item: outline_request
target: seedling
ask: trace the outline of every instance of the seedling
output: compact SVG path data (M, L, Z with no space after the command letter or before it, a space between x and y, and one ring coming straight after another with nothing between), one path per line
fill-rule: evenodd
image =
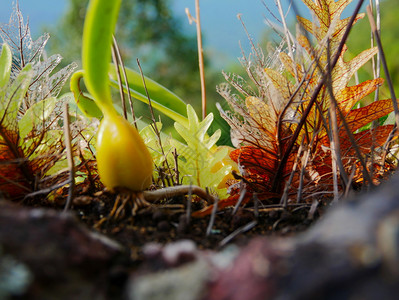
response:
M96 155L98 169L101 180L109 190L121 192L118 197L111 215L118 215L120 210L115 207L122 201L122 207L126 204L131 194L134 198L133 215L139 206L148 205L146 198L153 200L179 194L184 195L188 191L213 200L213 197L198 187L178 186L164 189L153 194L151 192L141 193L151 185L153 173L153 163L151 155L142 138L134 127L116 111L112 101L108 75L115 76L115 67L109 66L109 61L111 53L112 36L115 26L121 1L92 0L89 4L84 27L82 59L83 71L76 72L73 76L71 82L71 89L79 106L85 114L91 117L99 117L102 113L102 118L97 136ZM210 124L212 116L208 118L202 129L198 128L198 120L190 105L187 110L196 117L184 118L178 111L173 111L165 105L166 101L177 103L176 108L181 107L181 102L179 98L156 83L149 80L152 94L161 101L155 101L155 106L163 111L176 120L182 129L190 124L196 124L194 130L200 130L199 142L204 142L207 148L213 147L218 138L218 133L205 141L206 131ZM144 83L144 89L137 86L137 80L130 80L136 90L128 90L136 97L143 98L143 94L150 95ZM80 92L79 81L83 77L88 91L93 98ZM138 74L127 69L127 76L131 79ZM215 171L221 169L218 175L227 171L226 167L219 166ZM227 155L227 148L220 153L222 158ZM146 100L152 104L151 98ZM199 161L195 156L194 161Z
M151 184L152 170L152 161L150 153L136 130L129 122L119 115L113 106L109 84L108 74L109 62L111 55L112 36L115 26L121 1L113 1L95 0L90 2L84 26L82 60L84 71L84 78L86 86L103 115L97 135L96 156L98 169L101 179L105 186L111 190L122 188L137 192L144 190Z

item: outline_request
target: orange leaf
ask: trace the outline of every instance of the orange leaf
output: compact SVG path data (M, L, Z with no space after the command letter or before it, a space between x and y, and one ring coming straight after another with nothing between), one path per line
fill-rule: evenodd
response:
M375 55L379 52L377 47L373 47L373 48L365 50L358 55L354 58L349 61L344 61L342 55L339 60L332 72L332 84L334 93L337 93L345 88L356 71L359 69L368 61ZM343 53L346 51L347 47L344 47Z
M241 195L240 196L240 191L236 191L238 192L232 194L232 195L225 199L220 200L217 205L218 210L222 210L225 208L235 206ZM212 204L212 205L204 207L203 209L196 211L192 213L192 217L203 217L211 214L214 208L214 204ZM262 202L272 198L278 198L279 196L278 194L272 193L266 193L266 192L259 195L257 195L259 201ZM254 194L251 192L246 192L242 201L241 200L241 205L245 205L246 204L253 199Z
M385 100L380 100L372 103L364 107L352 110L348 114L345 119L348 124L351 131L355 131L375 120L388 114L393 111L392 99L387 99ZM343 130L345 129L340 129Z
M30 191L29 184L26 179L22 171L23 169L21 160L16 159L14 155L10 151L8 147L4 145L0 145L0 191L12 199L14 198L18 198L23 195Z
M277 166L277 159L275 154L269 151L256 147L244 146L239 149L232 151L230 154L231 159L236 162L241 166L248 172L261 176L265 181L269 181L270 177L272 177Z
M377 87L381 86L384 81L381 77L376 79L366 81L354 86L346 87L337 93L336 98L340 108L344 115L345 115L352 109L355 104L366 96L375 91Z
M354 134L355 140L362 153L367 154L371 152L372 146L377 147L382 147L387 140L389 135L392 131L395 125L386 125L384 126L380 126L372 130L366 130L359 133ZM345 156L355 156L355 151L353 146L350 142L349 138L344 134L340 137L341 147L341 153Z
M237 194L232 195L225 199L220 200L218 203L218 210L221 210L225 208L230 206L234 206L237 202L240 196L238 192ZM211 214L213 209L214 209L214 204L211 205L206 207L198 211L196 211L192 213L192 217L203 217ZM252 193L249 198L249 195L245 195L245 196L242 202L241 201L242 205L246 204L251 199L252 195Z

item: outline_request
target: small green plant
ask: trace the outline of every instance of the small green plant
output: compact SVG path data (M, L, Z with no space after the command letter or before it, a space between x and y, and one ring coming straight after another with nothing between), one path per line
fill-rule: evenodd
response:
M109 61L111 54L112 35L115 27L121 1L92 0L89 4L84 26L82 60L84 71L84 78L86 86L103 115L98 132L96 150L97 167L101 179L105 186L112 190L119 188L123 188L138 192L147 188L151 183L153 163L147 148L137 131L128 121L118 114L114 107L108 82L108 75Z
M220 137L221 133L219 128L212 136L208 137L207 132L213 120L213 113L208 114L205 119L200 122L198 117L191 105L187 105L188 124L187 125L176 122L174 126L176 130L187 144L183 144L171 139L171 143L176 149L179 154L179 169L182 174L186 175L183 179L183 183L188 184L194 184L204 188L208 187L218 191L219 197L223 198L227 196L227 190L225 186L219 186L223 180L231 171L233 165L221 164L222 160L228 156L229 149L225 147L217 147L216 144Z
M210 137L207 132L213 120L213 113L208 114L204 120L200 122L196 113L191 105L187 105L187 122L181 123L176 121L174 125L176 131L183 137L184 143L178 140L161 132L162 124L158 122L157 124L160 135L158 138L152 124L139 131L149 149L154 161L155 166L158 166L154 171L153 177L157 183L160 176L169 177L175 184L194 185L204 189L209 188L213 190L221 199L227 196L227 191L225 183L226 179L231 177L231 170L237 165L228 158L231 148L224 146L215 146L220 136L220 130L218 130Z
M229 149L216 147L216 143L220 136L220 129L210 137L206 134L213 120L214 115L210 114L200 123L193 108L163 86L137 72L127 68L120 68L119 71L124 72L129 83L128 88L124 87L124 92L128 93L136 99L145 102L176 121L175 125L176 131L185 139L186 145L160 132L163 123L158 122L146 127L141 131L145 144L137 132L130 123L119 115L113 105L109 85L116 87L125 86L126 82L118 76L115 66L108 63L111 53L112 33L116 22L120 1L111 3L99 0L94 0L90 3L85 23L83 41L83 71L75 72L71 79L71 90L74 94L77 105L86 116L102 118L97 137L96 157L98 169L102 182L110 189L124 188L137 192L145 190L150 184L153 177L156 183L164 175L164 170L168 170L168 176L182 179L174 181L174 185L191 184L204 188L208 187L218 191L221 197L226 197L226 189L223 183L232 166L222 162L228 155ZM79 82L82 77L90 94L81 93ZM153 161L156 167L153 174L152 169ZM186 194L187 188L182 188L181 192Z
M62 127L62 104L70 99L68 94L58 97L62 87L76 66L74 63L55 73L53 71L62 59L60 55L43 56L43 50L49 38L46 34L32 42L28 25L24 23L22 15L16 4L9 23L0 27L0 36L2 40L2 52L0 58L0 190L12 199L19 199L43 190L47 194L53 185L66 179L64 152L65 148ZM73 133L74 138L81 131L75 122L75 129Z

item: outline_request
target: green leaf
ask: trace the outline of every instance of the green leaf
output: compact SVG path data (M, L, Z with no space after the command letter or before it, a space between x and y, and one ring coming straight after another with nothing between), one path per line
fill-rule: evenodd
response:
M6 93L3 97L0 102L0 118L2 125L5 121L7 125L13 122L17 119L18 112L24 98L28 90L33 74L32 70L32 66L28 63L21 71L18 76L7 89Z
M189 123L186 117L186 103L178 96L157 82L145 76L145 81L148 93L150 97L152 106L175 121L185 125ZM141 74L129 68L125 68L126 73L129 85L129 91L131 96L145 103L149 103L142 80ZM115 66L110 63L109 70L110 82L112 87L119 88ZM125 86L125 82L122 75L122 82ZM127 93L126 89L124 88L125 93Z
M0 58L0 89L5 87L8 84L10 76L11 71L12 59L12 54L10 49L8 45L4 43L2 47L2 50Z
M159 143L159 140L152 124L145 126L140 132L140 135L143 139L151 154L153 161L156 166L160 166L166 159L167 155L163 155L162 150ZM170 153L172 147L171 146L168 140L169 136L161 132L161 141L163 150L165 154ZM162 127L162 123L157 121L156 125L160 133ZM156 171L154 169L154 177L156 180L157 176Z
M52 167L48 169L45 175L45 176L49 176L57 174L62 172L68 170L68 163L67 159L63 158L56 162L55 163ZM75 182L76 184L76 181Z
M232 167L231 165L222 165L218 168L218 164L228 155L228 148L217 148L215 145L221 134L220 130L216 131L210 138L207 132L213 120L213 115L209 114L204 120L200 122L198 117L191 105L187 105L188 124L181 124L177 122L174 125L176 130L182 137L185 140L186 144L181 143L173 139L169 141L176 149L179 156L179 169L184 184L195 184L204 188L207 187L218 191L220 197L226 196L227 189L218 189L219 184L230 171Z
M212 149L214 147L221 136L221 130L219 129L217 129L211 137L204 142L206 148L208 149Z
M57 99L55 97L51 97L40 101L36 103L29 108L18 122L20 137L23 139L28 135L35 126L40 124L40 123L45 121L50 116L54 109L56 104Z

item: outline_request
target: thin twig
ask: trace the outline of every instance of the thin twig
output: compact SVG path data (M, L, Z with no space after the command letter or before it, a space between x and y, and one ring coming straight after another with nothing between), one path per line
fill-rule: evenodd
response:
M284 29L285 37L287 44L289 55L293 61L295 61L292 47L291 42L291 36L286 22L286 18L283 11L281 3L281 0L277 0L276 2L280 16ZM294 68L295 74L295 78L297 84L298 80L297 68Z
M142 80L143 86L145 90L147 99L148 99L148 103L150 108L150 111L153 123L154 123L154 130L158 137L160 143L160 133L156 125L156 121L154 111L152 106L152 102L147 88L145 79L144 74L141 67L140 61L137 57L137 65L138 65Z
M378 51L376 61L372 56L373 74L374 79L378 78L380 77L381 65L381 53L379 52ZM376 16L376 28L379 34L381 33L381 25L380 18L381 20L380 9L379 0L375 0L376 6L375 4ZM374 102L378 101L379 97L380 86L377 86L376 90L375 91ZM371 47L375 47L375 43L374 34L372 30L371 29ZM372 9L373 4L373 0L370 0L370 5Z
M124 79L125 83L126 91L129 91L130 87L129 86L129 82L127 76L125 67L124 62L122 58L121 52L118 44L115 37L113 35L113 42L115 47L116 53L120 63L122 72ZM127 95L129 103L133 121L136 128L137 129L138 129L136 119L133 103L132 99L131 94L130 92L127 92Z
M218 205L219 199L217 198L214 204L211 215L210 219L206 232L206 236L209 236L211 234L213 225L215 220L216 213L218 209Z
M384 146L384 152L382 156L384 165L388 150L389 144L392 139L395 135L397 128L399 128L399 110L398 105L392 80L389 72L387 63L384 51L382 45L379 33L373 17L372 11L370 6L367 6L367 13L372 31L376 40L385 74L386 78L389 88L395 116L395 125Z
M342 123L355 152L358 159L362 166L362 170L363 176L369 183L370 186L374 186L370 173L368 172L367 165L363 157L359 147L355 139L353 134L350 129L348 124L340 108L337 105L337 111L339 115L340 120L342 120ZM336 101L336 99L332 97L332 101Z
M379 126L379 120L373 120L371 125L370 132L372 140L370 152L371 162L370 166L370 170L371 174L374 174L374 168L375 142L376 137L373 130ZM372 63L374 79L379 78L381 71L381 54L378 50L376 61L372 56ZM376 13L376 28L379 34L381 34L381 20L379 0L375 0L376 6L375 5ZM378 85L375 91L374 96L374 102L378 101L379 98L380 86ZM372 30L371 33L371 47L375 47L374 35ZM373 2L374 1L370 0L370 7L373 8Z
M32 190L27 187L15 181L8 178L7 177L0 174L0 179L1 179L6 182L11 184L28 192L29 192ZM8 162L3 162L0 164L9 165Z
M205 119L207 114L206 111L206 105L207 107L206 98L206 92L205 77L204 66L203 49L201 31L200 15L200 11L199 0L195 0L196 14L197 39L198 46L199 66L201 84L202 106L202 118Z
M68 195L65 207L64 208L64 212L66 212L70 207L72 200L74 192L75 184L75 170L73 158L72 148L71 141L70 126L68 108L68 102L66 101L65 100L63 108L64 124L64 129L65 145L67 153L67 157L69 172L69 182L70 180L69 186Z
M200 79L201 85L202 107L202 119L206 119L206 110L207 106L206 95L205 74L204 69L204 59L203 52L202 35L201 28L200 13L200 9L199 0L195 0L195 5L196 17L194 20L187 7L186 9L186 13L189 20L190 24L194 21L196 23L197 37L198 54L199 64Z
M345 190L344 194L344 198L347 198L349 194L351 184L355 174L356 169L356 165L353 165L352 168L352 170L349 177L349 183Z
M238 209L240 206L244 198L247 191L245 188L240 191L240 195L238 201L237 201L232 213L232 215L236 215L235 214L238 210Z
M314 199L308 213L307 219L309 220L313 220L314 219L314 215L319 204L319 201L315 199Z
M297 155L293 166L291 172L290 176L288 180L285 185L284 189L283 194L280 200L280 204L286 209L287 208L288 200L288 195L289 187L290 187L299 162L302 152L304 141L304 137L306 136L303 136L301 143L298 149Z
M190 183L190 188L188 193L187 200L186 217L186 221L188 226L190 223L191 218L192 198L192 186Z
M317 135L317 134L314 133L310 144L308 145L306 150L304 150L304 153L302 157L301 169L299 177L300 182L297 190L297 199L296 203L299 203L301 198L302 198L303 187L304 177L305 171L308 164L309 159L311 150L309 149L313 146L314 140Z
M115 44L116 42L114 38L114 42L112 45L112 58L114 62L115 67L117 76L119 90L122 104L123 111L123 115L126 120L127 120L127 112L125 100L125 96L123 88L123 85L120 72L120 67L119 65L120 61L118 58L117 52Z
M178 185L180 180L180 176L178 160L178 154L176 148L175 148L172 153L174 158L175 168L174 167L175 175L175 185Z
M384 70L386 78L389 88L393 105L395 116L395 122L396 128L399 128L399 110L397 101L394 89L392 80L389 72L387 63L384 51L382 45L381 41L380 36L377 29L370 6L367 6L367 13L372 31L375 37L379 51L381 56L381 60Z
M27 199L35 197L41 195L45 195L64 186L68 184L70 184L71 181L70 178L58 184L52 186L48 188L42 189L28 194L24 196L24 201Z
M232 240L237 236L242 233L244 233L250 230L256 226L258 221L254 220L241 227L240 227L226 237L221 241L220 240L219 246L222 247L224 246Z
M144 74L141 67L140 61L137 57L137 65L138 65L143 84L150 109L151 116L153 124L153 129L157 137L159 146L162 152L162 154L165 158L165 163L169 172L171 172L169 164L167 158L166 160L166 155L164 151L163 144L162 146L161 134L156 123L157 123L155 117L154 111L152 105L152 103L147 87Z
M330 59L330 38L327 41L327 74L324 74L327 78L326 86L330 97L330 107L329 111L330 115L329 122L330 120L330 126L331 136L330 143L332 158L333 180L334 202L337 202L339 198L338 183L337 166L339 167L340 173L343 183L343 187L345 188L348 182L347 174L343 165L340 150L340 142L338 124L338 120L336 112L338 106L333 92L332 81L332 73L333 69L331 68Z

